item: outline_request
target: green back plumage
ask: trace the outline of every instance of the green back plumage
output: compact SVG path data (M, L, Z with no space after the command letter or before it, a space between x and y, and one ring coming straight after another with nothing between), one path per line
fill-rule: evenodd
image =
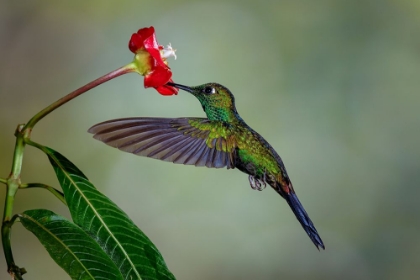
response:
M206 140L207 145L211 148L213 148L212 143L214 139L226 139L226 143L221 147L224 152L232 153L234 149L238 151L237 155L244 161L248 162L255 166L255 170L258 175L263 175L263 173L278 174L281 170L278 165L274 154L271 152L269 144L257 133L251 129L242 119L236 119L233 126L221 121L211 121L207 123L203 123L193 119L189 121L190 126L197 128L201 131L208 131L209 133Z

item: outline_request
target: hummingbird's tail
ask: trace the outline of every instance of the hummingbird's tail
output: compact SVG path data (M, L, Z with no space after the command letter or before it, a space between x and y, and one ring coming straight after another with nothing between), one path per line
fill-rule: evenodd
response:
M294 192L290 192L290 193L284 195L284 197L288 203L296 217L297 218L308 235L319 251L319 248L325 249L325 247L316 229L308 215L303 207L300 202L297 196Z

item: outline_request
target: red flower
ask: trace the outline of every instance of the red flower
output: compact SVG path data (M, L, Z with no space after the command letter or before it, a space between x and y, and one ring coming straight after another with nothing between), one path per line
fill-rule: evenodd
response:
M177 94L178 90L177 88L166 85L169 82L173 82L172 78L172 73L166 61L166 57L173 56L176 58L175 52L169 44L166 49L157 43L154 27L153 27L139 29L138 32L133 34L129 42L129 48L135 55L135 61L138 72L145 77L144 82L144 88L153 87L163 95L170 95Z

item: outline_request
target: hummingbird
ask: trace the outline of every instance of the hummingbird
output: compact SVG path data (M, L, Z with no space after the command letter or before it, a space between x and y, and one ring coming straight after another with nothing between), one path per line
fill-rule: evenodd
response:
M268 184L286 201L307 234L317 248L325 249L323 242L310 218L300 202L295 192L291 181L281 158L268 142L242 119L235 108L235 98L229 89L217 83L207 83L199 86L191 87L174 83L167 83L167 85L189 92L199 100L207 118L159 118L139 117L110 120L95 125L88 130L94 138L103 142L108 145L133 154L186 165L205 166L211 168L235 168L249 175L248 177L250 185L253 189L262 190Z

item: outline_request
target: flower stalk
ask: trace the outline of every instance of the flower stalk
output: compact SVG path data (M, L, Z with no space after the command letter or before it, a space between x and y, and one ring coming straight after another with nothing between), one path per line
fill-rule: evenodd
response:
M91 89L121 75L136 71L136 67L134 63L130 63L111 72L85 85L63 97L50 105L41 111L37 114L27 123L23 129L23 131L30 130L35 126L35 124L47 115L59 107L63 105L69 101Z

